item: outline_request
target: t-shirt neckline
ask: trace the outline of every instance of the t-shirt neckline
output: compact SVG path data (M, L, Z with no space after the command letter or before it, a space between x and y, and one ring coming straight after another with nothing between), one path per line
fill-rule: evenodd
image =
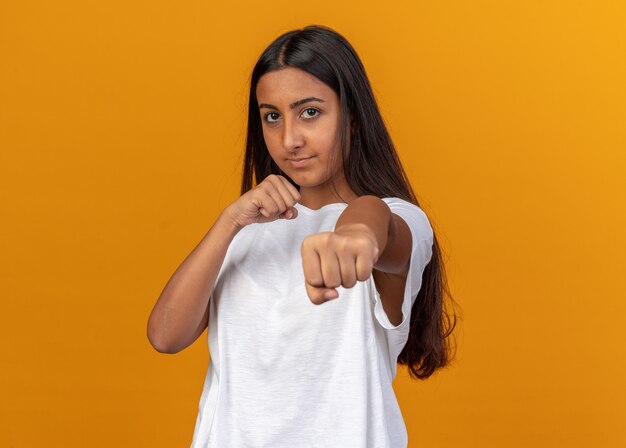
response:
M294 205L298 210L310 215L327 210L334 210L347 207L348 204L344 202L340 203L333 203L327 204L315 210L307 207L300 203L297 203Z

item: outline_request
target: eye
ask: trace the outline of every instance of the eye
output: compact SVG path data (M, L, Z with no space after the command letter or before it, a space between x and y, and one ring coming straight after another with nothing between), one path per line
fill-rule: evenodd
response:
M275 121L269 121L268 118L270 115L277 115L277 113L275 112L269 112L264 115L264 120L269 123L273 123Z
M314 108L308 108L303 111L305 112L310 112L312 111L314 113L318 113L315 115L313 116L317 116L316 115L319 114L319 110L318 110Z
M321 113L320 111L314 108L307 108L303 110L303 113L307 113L308 116L311 117L306 119L312 119L314 118ZM270 120L269 117L275 115L279 115L278 113L274 112L269 112L263 115L263 117L265 122L270 123L275 123L277 119L276 117L274 120ZM313 114L312 116L310 115Z

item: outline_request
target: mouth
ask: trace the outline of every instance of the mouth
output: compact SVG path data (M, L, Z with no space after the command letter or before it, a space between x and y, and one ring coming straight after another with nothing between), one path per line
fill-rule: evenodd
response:
M304 166L309 163L309 161L315 157L316 156L310 156L310 157L294 159L288 159L288 160L293 166L298 167Z

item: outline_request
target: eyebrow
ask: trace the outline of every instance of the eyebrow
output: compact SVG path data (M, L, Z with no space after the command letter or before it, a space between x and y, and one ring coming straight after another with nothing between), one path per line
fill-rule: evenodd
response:
M296 101L290 104L290 109L292 109L302 104L309 102L316 101L321 102L325 102L324 100L316 97L308 97ZM259 109L264 108L266 108L278 110L278 109L275 105L265 103L261 103L260 105L259 103Z

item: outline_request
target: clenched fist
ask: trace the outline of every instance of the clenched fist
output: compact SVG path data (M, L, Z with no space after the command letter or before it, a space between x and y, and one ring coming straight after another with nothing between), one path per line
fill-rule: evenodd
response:
M227 207L228 215L237 228L241 228L253 223L268 223L282 218L287 219L296 219L298 212L294 206L301 198L299 191L284 177L279 175L270 174L263 181L253 188L242 195L234 202Z
M355 223L345 225L333 232L321 232L307 236L303 241L301 248L306 291L311 301L315 304L321 304L329 300L335 299L339 296L335 288L341 286L347 288L353 287L357 281L366 281L372 273L373 268L378 259L379 253L378 243L372 230L364 224Z

